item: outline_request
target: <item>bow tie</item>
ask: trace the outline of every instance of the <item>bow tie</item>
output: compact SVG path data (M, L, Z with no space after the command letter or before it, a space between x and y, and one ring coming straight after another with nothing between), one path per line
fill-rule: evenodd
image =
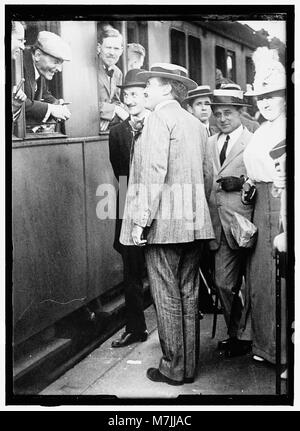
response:
M144 118L140 120L130 120L129 123L131 127L132 131L133 134L135 138L141 134L144 124Z
M114 73L114 69L110 69L109 71L108 67L105 67L105 71L108 76L108 77L112 78L112 77Z

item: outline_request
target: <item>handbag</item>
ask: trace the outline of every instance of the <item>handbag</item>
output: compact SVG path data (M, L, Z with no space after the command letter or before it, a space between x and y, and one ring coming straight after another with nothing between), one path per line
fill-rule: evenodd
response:
M249 248L253 247L256 241L258 229L252 222L242 215L234 211L231 222L230 226L231 232L239 247L245 248Z

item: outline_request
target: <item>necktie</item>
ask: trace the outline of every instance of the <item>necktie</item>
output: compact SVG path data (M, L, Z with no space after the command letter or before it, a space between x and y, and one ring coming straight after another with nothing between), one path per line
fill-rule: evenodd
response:
M223 164L226 157L226 153L228 145L228 144L230 137L231 136L227 135L223 146L220 153L220 163L222 167L222 163Z

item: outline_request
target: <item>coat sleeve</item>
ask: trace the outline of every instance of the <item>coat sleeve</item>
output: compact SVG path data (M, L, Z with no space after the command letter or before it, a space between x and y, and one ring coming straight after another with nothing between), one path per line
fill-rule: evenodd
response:
M158 210L162 192L168 168L169 149L170 141L170 132L166 123L155 111L149 115L144 128L141 139L141 155L140 180L137 185L137 197L136 214L133 220L134 223L142 227L150 226L156 215Z
M202 130L202 127L201 129L201 140L202 144L203 164L203 173L204 185L205 195L208 203L209 199L212 189L213 183L213 171L212 154L209 148L209 144L207 135L206 130Z
M120 154L119 156L118 141L118 137L114 127L110 130L109 137L109 157L112 168L115 176L118 181L119 179L119 160Z

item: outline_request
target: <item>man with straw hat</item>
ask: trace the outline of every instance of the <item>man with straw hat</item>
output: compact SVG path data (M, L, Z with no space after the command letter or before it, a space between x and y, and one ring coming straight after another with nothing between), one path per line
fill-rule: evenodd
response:
M162 382L172 385L179 385L193 382L196 372L199 353L198 289L198 273L203 242L214 237L205 192L210 195L212 167L207 157L207 136L205 128L198 120L183 109L179 104L186 98L187 92L198 85L188 77L186 68L172 64L160 63L152 66L150 72L142 72L137 75L147 81L145 90L146 107L152 111L146 120L139 145L135 147L120 239L121 243L128 245L145 246L145 255L151 291L157 313L159 338L163 355L157 368L148 368L147 377L154 382Z
M251 342L239 340L238 335L239 324L243 307L243 302L241 298L241 289L246 257L246 252L239 247L232 234L230 227L233 215L236 212L250 220L252 215L252 205L246 205L241 202L241 191L246 170L243 160L243 152L253 135L241 123L241 110L246 105L243 98L243 93L237 85L227 84L221 89L214 90L211 104L218 128L222 131L209 138L209 146L213 163L214 176L213 187L209 201L209 207L216 238L210 242L210 248L214 253L214 275L215 283L221 302L228 331L229 338L219 342L218 348L225 351L225 356L230 357L246 354L251 348Z

